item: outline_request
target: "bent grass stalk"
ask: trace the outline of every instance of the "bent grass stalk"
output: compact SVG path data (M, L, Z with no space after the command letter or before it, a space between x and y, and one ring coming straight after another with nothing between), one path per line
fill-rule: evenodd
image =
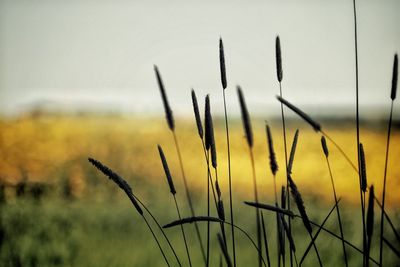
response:
M164 229L163 229L158 221L152 213L147 207L136 195L132 193L133 196L146 211L150 216L159 229L166 240L176 259L179 266L183 266L182 265L177 255L175 250L172 245L169 239L165 233Z
M320 133L328 139L339 151L346 160L351 166L357 174L358 176L358 169L344 151L327 133L323 130L320 124L300 109L285 99L279 96L275 97L283 104L294 112L311 126L315 131Z
M279 207L266 204L255 202L248 201L244 201L245 204L250 206L258 208L267 210L272 211L286 215L290 217L293 217L294 215L292 211L280 208Z
M220 223L222 222L227 225L232 226L230 222L220 220L219 218L207 216L195 216L197 217L182 218L181 220L177 220L167 224L162 227L164 228L168 228L180 225L180 224L184 224L196 222L211 222ZM261 253L261 252L258 248L256 243L255 242L247 232L242 228L236 225L233 225L234 228L241 232L246 238L250 241L257 253ZM266 264L263 258L262 259L263 265L266 267Z
M159 242L159 241L154 232L143 213L143 212L138 203L133 195L132 190L128 183L120 176L112 170L100 162L92 158L88 158L89 162L97 169L100 171L122 189L128 197L135 208L139 214L145 222L153 237L156 242L159 249L168 267L169 266L170 266L169 262Z

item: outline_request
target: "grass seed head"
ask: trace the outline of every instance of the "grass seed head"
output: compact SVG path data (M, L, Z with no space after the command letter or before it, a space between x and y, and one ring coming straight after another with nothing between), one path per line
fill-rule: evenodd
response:
M277 77L279 82L281 82L283 77L282 65L281 48L280 43L280 39L278 35L276 38L275 47L276 45L275 53L276 51L276 61Z
M367 188L367 179L366 164L365 155L362 142L359 144L360 160L360 171L361 185L360 185L363 192L365 193Z
M322 136L321 139L321 143L323 150L324 153L327 158L329 155L329 151L327 145L326 140L324 136Z
M303 200L302 201L302 197L296 185L290 175L288 175L289 187L290 185L291 192L294 199L297 207L299 211L304 225L306 229L310 234L312 233L312 229L311 224L307 215Z
M208 94L205 99L205 145L207 150L209 150L211 147L212 142L213 138L213 125L210 107L210 99Z
M272 172L275 177L277 170L278 172L278 165L276 159L275 151L274 151L272 135L270 129L269 125L266 125L266 129L268 145L269 152L270 166Z
M88 158L89 162L106 176L120 187L126 194L132 203L139 214L143 216L143 212L141 208L133 195L132 190L128 183L121 177L116 173L106 166L101 163L101 162L96 160L92 158Z
M295 154L298 140L299 132L298 128L295 133L294 138L293 140L291 149L289 158L287 172L289 176L292 172L293 165L294 159Z
M280 96L276 96L279 101L290 109L298 115L304 120L311 125L316 132L322 131L321 130L321 125L304 112Z
M367 223L366 228L368 238L371 239L373 233L374 221L374 200L374 186L372 185L370 186L369 195L368 205L367 214Z
M252 147L253 147L253 136L250 118L247 108L245 100L243 95L242 90L240 86L237 86L237 90L240 106L242 118L243 125L245 133L246 138L249 146Z
M223 89L225 90L227 86L226 74L225 61L224 51L223 42L221 38L220 37L219 44L219 51L220 67L221 81Z
M158 146L159 154L161 159L164 170L167 180L170 190L171 194L175 195L176 193L176 192L171 174L170 173L169 167L165 156L161 146L159 144Z
M169 104L165 89L162 79L157 66L155 64L154 68L156 75L157 80L161 95L163 104L164 106L166 117L167 122L169 127L171 131L174 131L175 127L173 115L172 111Z
M203 128L200 115L197 99L196 95L194 90L192 88L191 92L192 102L195 116L198 133L200 138L203 139Z
M391 94L391 98L393 101L396 97L397 90L398 72L398 56L396 53L394 57L393 70L392 81Z

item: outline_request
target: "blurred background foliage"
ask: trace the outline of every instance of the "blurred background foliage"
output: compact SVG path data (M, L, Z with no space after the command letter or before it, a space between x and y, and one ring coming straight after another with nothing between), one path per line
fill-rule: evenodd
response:
M88 155L98 159L128 180L134 191L150 208L162 225L176 219L176 215L163 172L156 145L162 144L174 178L183 215L188 217L189 211L184 196L178 161L172 141L172 136L161 117L134 117L115 114L79 114L73 115L31 113L17 118L2 119L0 125L0 197L1 201L0 248L0 261L2 266L163 266L162 258L151 236L123 193L87 162ZM304 196L307 209L312 219L321 222L333 205L329 175L321 148L319 135L301 121L288 119L289 141L296 128L300 128L299 142L293 169L293 176ZM243 200L253 200L250 166L247 147L244 139L240 119L231 119L231 137L233 184L237 224L254 234L253 224L248 220L253 213L253 209L243 205ZM185 169L195 201L197 214L205 214L206 167L200 142L195 127L194 119L182 118L177 121L178 137L181 143ZM357 175L332 146L330 158L343 211L346 237L360 247L361 241L358 202ZM384 123L374 121L362 124L362 139L365 145L369 183L373 183L380 196L384 158L385 128ZM255 158L262 202L272 203L273 191L263 119L257 118L253 120L255 135ZM400 219L398 202L400 170L395 159L399 158L400 151L392 148L389 162L387 204L389 214L397 226ZM354 126L345 120L324 120L323 125L331 135L351 157L355 158ZM221 118L215 118L216 141L218 152L220 181L224 200L228 204L226 147L223 124ZM341 259L341 242L322 233L317 243L327 266L337 266ZM279 121L271 120L280 171L277 176L278 186L284 184L281 126ZM238 263L245 265L254 260L255 253L246 239L241 236L238 243L239 248ZM299 253L305 250L308 240L300 222L295 222L295 238ZM197 242L192 230L194 226L188 226L192 257L198 266L202 261ZM184 262L184 249L178 229L169 229L167 232ZM266 217L269 236L274 237L274 216L269 213ZM362 259L360 255L349 249L350 259L353 266L357 266ZM397 123L393 133L392 146L398 148L400 141ZM213 240L214 251L212 261L216 265L219 260L218 244ZM337 231L336 219L334 215L327 223L330 229ZM395 263L395 257L388 251L385 257L386 264ZM311 253L309 257L309 264L313 263L315 256ZM275 243L271 242L271 250L275 251ZM378 256L373 246L372 256ZM332 247L338 248L332 256ZM393 234L388 230L390 240Z

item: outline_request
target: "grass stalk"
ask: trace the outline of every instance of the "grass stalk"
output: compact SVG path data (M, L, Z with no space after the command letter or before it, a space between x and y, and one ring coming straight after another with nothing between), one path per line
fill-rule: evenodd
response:
M246 139L248 145L251 163L254 190L255 202L259 202L258 199L257 183L255 166L253 148L254 141L250 117L241 87L237 85L237 90L239 101L241 112L243 127ZM262 249L261 232L260 217L260 213L259 208L256 208L256 215L257 237L257 244L259 249L258 266L261 266L262 262L262 255L261 253Z
M365 254L366 253L367 243L366 234L365 213L365 206L364 202L365 198L366 183L364 173L362 169L366 167L362 168L362 163L361 156L360 156L363 150L362 144L359 143L358 149L359 161L358 159L359 173L359 182L360 186L359 187L360 196L361 210L362 216L363 236L363 250ZM366 266L366 256L364 253L363 261L363 266ZM364 162L364 166L365 164L365 159L363 155Z
M378 199L375 196L375 200L378 206L381 209L381 213L383 211L385 218L385 219L389 224L398 242L400 243L400 235L390 218L385 210L382 210L382 206Z
M217 210L217 199L215 189L212 180L212 176L209 161L209 154L206 149L204 142L204 140L202 140L203 149L204 153L205 161L206 161L207 169L208 183L210 183L211 189L211 191L213 195L214 203Z
M172 131L175 145L178 156L181 172L183 178L186 196L187 198L190 210L192 216L195 216L195 211L193 205L191 196L189 190L186 177L183 166L182 158L178 141L176 135L175 131ZM204 250L204 248L199 228L196 222L195 224L195 230L199 241L200 247L201 250L203 255L205 255Z
M225 221L225 217L222 199L218 179L218 172L217 167L214 168L215 172L215 177L216 179L215 186L218 198L217 211L219 216L222 221ZM225 227L223 223L221 223L221 230L223 239L225 244L227 245L227 241Z
M276 208L279 208L278 202L276 182L276 174L278 170L278 166L275 153L273 144L273 140L270 128L268 124L266 124L266 130L267 140L269 155L269 163L273 178L274 189L275 205ZM285 266L285 251L284 242L285 236L282 227L282 221L279 214L276 214L277 239L278 265L280 265L281 256L282 258L283 266ZM278 71L278 76L283 74ZM263 224L265 222L262 220ZM279 69L279 67L276 68ZM263 220L263 215L262 218Z
M197 216L195 217L182 218L181 220L177 220L163 226L163 228L168 228L177 226L181 224L184 224L198 222L202 222L219 223L224 222L222 223L229 225L229 226L233 225L228 221L223 221L220 219L215 217L203 216ZM258 248L256 243L255 242L247 232L242 228L234 224L233 227L240 232L250 241L257 253L261 253L261 252ZM265 267L266 267L266 263L264 259L262 257L262 262Z
M283 97L282 88L283 71L282 64L282 56L281 49L280 40L279 36L277 36L275 41L276 63L277 77L279 84L279 94L281 98ZM280 105L281 111L282 128L284 145L285 166L286 178L288 175L288 170L287 172L288 165L287 144L286 131L286 127L284 111L282 101ZM290 252L290 266L292 267L293 265L293 258L291 250ZM289 211L291 207L289 194L288 196L287 203L288 207ZM289 217L288 221L289 225L289 230L291 233L291 220ZM287 191L289 187L288 180L286 180L286 189Z
M323 130L321 129L320 131L322 135L332 143L338 150L353 169L357 174L358 176L358 169L341 147L334 141L335 140Z
M171 266L170 265L162 248L156 236L149 223L145 217L146 216L142 216L146 224L152 235L158 246L167 265L167 266Z
M192 266L192 264L190 256L189 249L187 243L185 232L182 224L181 226L181 230L183 238L186 251L188 258L189 266ZM181 219L181 216L178 204L175 195L173 195L174 200L176 209L177 210L178 218Z
M286 186L284 185L282 185L281 190L281 206L279 206L283 209L286 209L287 196L286 193ZM283 248L285 248L285 238L284 234L281 234L280 239L280 243L281 243ZM282 216L282 223L285 223L285 218L286 217ZM285 250L283 250L283 256L285 259Z
M322 226L321 225L315 222L310 220L310 223L314 226L319 227L324 231L330 235L340 240L343 240L341 237L330 230L324 227L321 227ZM356 246L350 242L346 240L343 241L347 244L345 245L347 245L352 248L356 251L363 255L364 253L364 251ZM378 262L374 259L370 257L369 260L376 264L378 266L380 266ZM293 215L297 218L301 219L301 216L299 215Z
M366 266L368 267L369 265L369 260L370 252L372 241L372 237L374 226L374 187L372 184L370 187L369 193L369 197L367 215L366 231L367 237L367 242L366 261Z
M226 242L225 244L222 236L218 233L217 235L221 250L224 256L226 262L228 266L228 267L232 267L233 265L227 250L227 247Z
M184 170L182 158L180 150L178 141L176 136L175 125L172 109L170 107L168 99L163 81L157 66L154 66L154 69L163 104L165 112L167 124L172 133L179 161L182 177L184 183L185 191L190 210L192 216L195 216L195 212L187 182L186 176ZM195 227L197 236L199 241L201 251L204 259L205 257L204 247L203 245L198 225L195 222Z
M289 174L288 178L291 191L293 197L297 206L297 208L300 213L304 226L306 229L312 241L312 229L310 221L307 215L303 200L301 195L295 183ZM318 259L319 265L322 267L322 263L316 244L314 243L313 245Z
M133 195L134 197L140 204L144 209L150 216L159 229L166 240L176 259L179 266L183 266L182 265L177 255L175 250L172 245L163 228L159 223L158 221L152 213L142 201L134 194Z
M357 247L352 243L347 240L343 239L340 235L338 235L330 230L315 222L311 220L309 220L309 223L314 226L317 227L321 228L322 230L331 236L341 241L344 241L346 245L350 247L359 253L362 254L364 253L363 250ZM302 219L303 221L303 217L301 215L293 214L293 217L298 219ZM369 260L379 266L379 263L374 259L370 257ZM267 209L273 212L280 212L272 209L271 209Z
M175 204L175 205L179 219L181 218L179 207L176 198L176 190L174 184L165 155L161 146L159 145L158 144L158 149L160 157L163 167L166 177L170 190L171 194L173 197ZM192 266L189 250L187 243L185 232L182 225L181 225L181 229L184 243L188 259L189 265L190 266Z
M398 258L400 258L400 251L393 246L384 236L383 239L383 240L386 245L395 253Z
M336 201L335 200L335 204L334 207L333 207L325 218L315 234L312 238L312 239L306 250L303 255L300 261L300 267L303 262L308 254L308 253L315 242L317 238L318 237L320 232L321 232L322 228L325 224L332 213L338 206L338 204L340 200ZM344 241L342 241L343 242L344 244ZM343 240L343 236L342 239Z
M210 244L210 223L208 220L207 225L207 240L206 261L206 265L207 267L209 266ZM210 179L207 179L207 216L210 216ZM207 172L207 177L210 177L211 175L209 165L209 152L207 149L207 167L208 165ZM212 185L212 180L211 183Z
M232 187L231 162L230 147L229 129L228 120L227 108L226 101L225 90L227 86L226 76L225 59L223 44L222 39L220 39L220 45L219 49L220 55L220 63L221 81L223 89L224 116L225 122L226 138L227 146L228 168L228 172L229 194L230 218L232 224L231 229L232 240L233 262L234 267L236 267L236 256L235 239L234 226L233 228L234 220L233 206Z
M89 161L92 165L106 176L122 189L128 197L135 208L141 217L142 217L152 234L154 239L156 242L160 250L167 265L170 266L170 265L162 248L155 234L143 213L143 211L137 201L133 194L133 192L129 184L120 176L108 167L100 162L92 158L88 158Z
M382 266L383 256L383 237L384 221L385 203L386 189L387 169L389 153L390 141L392 123L393 111L393 104L396 97L397 90L398 70L398 57L396 53L394 57L393 70L392 78L391 97L391 105L389 118L388 125L388 129L386 146L385 161L382 196L382 203L380 221L380 243L379 262Z
M344 239L343 227L341 219L336 190L333 176L332 171L330 164L329 157L329 152L328 147L326 143L326 141L324 137L322 137L321 140L322 147L324 152L330 177L333 193L335 204L337 216L340 232L340 234L342 238L342 242L343 254L346 267L348 266L348 259L345 246Z
M352 167L357 174L358 176L358 169L344 151L322 128L320 124L300 109L285 99L279 96L277 96L278 101L279 101L294 112L311 126L315 131L320 133L328 139L335 146L348 162ZM290 161L289 164L290 166Z
M357 17L356 0L353 0L353 6L354 28L354 38L355 60L355 70L356 92L356 137L358 166L358 170L360 182L361 187L361 182L360 157L360 151L359 146L360 142L360 138L359 115L359 76L358 53L358 47L357 24ZM366 246L366 238L365 215L365 205L363 200L362 191L360 187L360 200L362 216L363 232L363 249L365 252ZM365 266L366 262L365 256L363 262L363 266Z
M268 266L269 267L271 266L270 262L269 249L267 236L265 224L264 218L262 212L261 214L262 225L263 235L264 243L266 254Z
M258 265L261 266L261 260L262 256L261 253L262 249L261 234L260 215L260 211L258 207L256 209L256 217L257 237L257 243L259 251L258 261ZM254 191L255 202L259 202L257 186L256 172L255 168L254 155L252 147L249 147L252 172L253 181Z

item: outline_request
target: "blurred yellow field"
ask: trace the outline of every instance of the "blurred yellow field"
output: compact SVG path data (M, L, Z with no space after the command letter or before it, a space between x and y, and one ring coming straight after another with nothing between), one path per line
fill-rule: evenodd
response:
M0 160L1 164L0 175L1 181L8 184L15 184L24 179L35 182L43 182L57 187L63 180L67 183L73 195L80 197L88 190L88 180L93 174L87 162L87 156L96 158L113 168L129 181L151 183L158 185L167 190L162 167L156 147L158 143L163 147L178 189L182 187L178 160L173 142L172 136L163 118L142 118L113 115L96 116L92 115L71 116L63 115L44 115L36 117L30 116L12 120L2 120L0 128ZM293 168L293 177L302 193L331 198L331 185L326 162L320 144L320 135L316 133L307 125L300 121L288 121L288 141L290 146L296 127L300 129L299 141ZM201 143L196 131L194 119L177 120L177 133L181 148L190 188L197 191L206 189L206 165ZM233 189L236 195L252 198L252 181L248 147L245 141L240 119L232 119L231 124L231 140ZM361 141L365 146L368 182L374 185L379 196L381 192L383 175L386 132L384 124L380 127L362 127L361 132ZM253 120L255 139L254 148L258 183L263 200L269 200L273 193L273 178L269 167L269 163L264 122L260 120ZM328 142L330 150L330 161L338 192L347 202L359 203L358 178L356 173L333 146ZM398 207L400 190L400 169L398 165L400 140L399 131L395 128L393 132L389 161L387 188L387 205ZM325 130L344 150L355 163L356 157L355 126L347 123L333 124L325 124ZM223 189L227 188L227 161L225 131L222 121L215 119L216 143L218 151L218 172ZM279 167L277 178L277 185L284 185L284 160L281 122L275 120L271 125ZM222 192L227 194L227 189Z

